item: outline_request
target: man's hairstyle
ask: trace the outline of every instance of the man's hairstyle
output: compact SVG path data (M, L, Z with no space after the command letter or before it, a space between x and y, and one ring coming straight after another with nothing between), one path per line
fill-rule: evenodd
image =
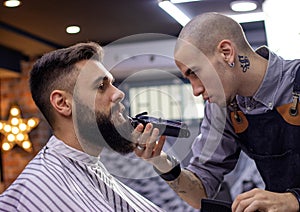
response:
M32 97L35 103L49 123L52 126L54 120L51 114L52 109L50 101L50 95L52 91L57 90L63 90L72 93L74 88L79 71L76 67L76 63L80 62L80 61L92 59L92 60L101 61L103 56L103 51L100 45L94 42L88 42L86 43L79 43L69 47L56 50L45 54L39 59L35 63L30 73L30 86Z

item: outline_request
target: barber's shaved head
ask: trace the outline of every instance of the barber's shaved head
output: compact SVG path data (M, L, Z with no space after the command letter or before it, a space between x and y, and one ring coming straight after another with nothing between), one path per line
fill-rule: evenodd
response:
M224 15L216 13L204 13L192 19L182 30L179 36L179 40L183 40L192 44L208 56L213 54L219 42L225 39L232 41L241 51L245 51L249 50L249 45L245 38L245 36L241 26L236 22L232 19ZM178 47L176 45L175 51Z

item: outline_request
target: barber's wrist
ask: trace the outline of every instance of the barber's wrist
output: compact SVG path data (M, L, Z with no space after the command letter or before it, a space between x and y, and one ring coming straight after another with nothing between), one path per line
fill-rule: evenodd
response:
M289 192L293 194L296 198L298 202L299 209L298 209L300 212L300 188L290 188L292 189L287 189L287 192Z
M153 167L153 168L156 172L162 178L166 181L172 181L178 178L181 172L180 162L173 156L171 156L167 155L167 160L171 162L172 166L172 169L169 171L164 173L159 170L154 166Z
M168 159L171 157L164 152L160 152L162 153L158 156L147 160L150 164L152 164L160 173L164 173L169 172L172 168L173 170L174 165L172 161L172 160Z

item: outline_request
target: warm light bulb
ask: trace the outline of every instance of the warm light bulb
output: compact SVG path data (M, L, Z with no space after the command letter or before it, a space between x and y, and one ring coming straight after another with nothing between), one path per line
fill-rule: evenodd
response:
M80 32L80 27L78 26L69 26L66 28L66 32L70 34L75 34Z
M7 134L7 139L9 142L13 142L15 140L15 136L13 134L9 134L8 136Z
M2 148L4 151L8 151L11 147L11 145L9 143L5 142L2 144Z
M29 149L31 146L31 142L27 141L23 141L25 142L22 142L22 147L25 149Z
M29 119L27 123L29 125L27 126L34 127L36 125L36 121L33 119Z
M27 129L27 125L25 123L21 123L19 124L19 128L21 131L25 131Z
M21 111L19 107L15 105L10 109L10 111L9 120L4 122L0 122L0 132L4 134L5 138L5 140L3 140L2 145L1 144L3 150L7 151L13 148L16 144L28 152L32 152L32 145L29 139L28 133L30 132L32 128L36 127L39 123L39 119L34 117L32 118L26 119L22 119L21 116Z
M17 140L19 141L23 141L25 136L23 135L25 134L19 133L17 136Z
M11 123L12 125L16 125L19 124L19 119L15 117L11 119Z
M11 130L13 134L18 134L19 132L19 128L17 127L12 127L12 130Z
M10 114L13 116L15 116L19 115L19 111L20 112L18 108L13 107L12 109L11 107Z
M4 5L7 7L16 7L20 5L22 3L18 0L8 0L4 2Z
M5 125L4 127L4 131L8 133L9 132L11 131L11 126L9 125Z

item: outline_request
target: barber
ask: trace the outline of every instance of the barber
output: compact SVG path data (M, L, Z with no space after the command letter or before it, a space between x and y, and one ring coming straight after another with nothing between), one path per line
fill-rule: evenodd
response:
M225 175L233 170L239 158L241 150L254 160L266 186L265 190L256 188L241 194L236 197L232 204L232 211L236 212L245 211L299 211L300 191L300 110L299 102L300 88L300 60L285 60L274 53L266 47L262 47L254 51L249 44L240 25L229 17L215 13L205 13L194 18L183 28L178 38L175 49L175 62L182 73L190 82L195 96L202 95L206 102L204 119L201 126L201 134L196 138L192 148L194 155L186 169L181 169L179 164L174 157L166 155L162 150L163 142L149 143L145 140L139 141L145 145L145 149L135 149L137 155L153 164L155 169L179 196L195 208L201 208L201 198L212 198L216 195Z

